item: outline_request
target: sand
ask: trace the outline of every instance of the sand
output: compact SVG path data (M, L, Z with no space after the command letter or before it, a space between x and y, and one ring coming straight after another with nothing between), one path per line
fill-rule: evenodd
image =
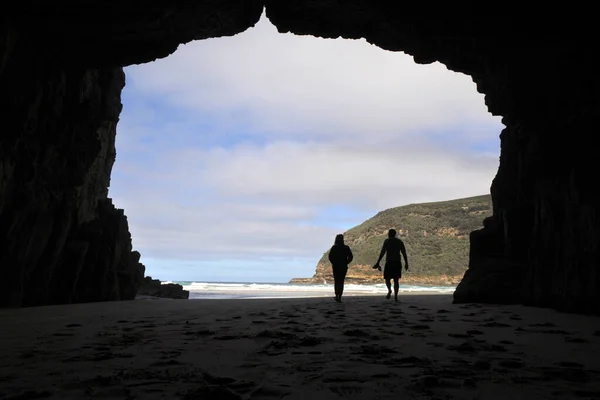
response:
M340 305L331 298L236 300L145 300L0 310L0 399L288 399L529 399L600 399L600 318L559 313L551 310L525 307L465 304L453 306L450 295L403 295L397 304L381 296L349 297Z

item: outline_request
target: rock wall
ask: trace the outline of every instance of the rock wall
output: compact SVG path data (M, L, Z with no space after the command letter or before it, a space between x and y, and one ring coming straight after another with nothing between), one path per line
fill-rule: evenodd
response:
M263 4L252 0L226 0L218 2L159 1L144 6L143 11L133 2L114 4L103 2L31 2L26 0L7 7L0 17L0 99L3 128L0 138L0 306L28 306L80 302L134 299L144 276L144 267L140 262L140 253L133 251L127 220L123 210L117 209L107 197L111 170L116 157L115 142L116 129L122 107L120 96L126 80L121 66L137 62L145 62L169 55L182 43L192 40L239 33L259 20Z
M121 68L52 70L36 64L29 57L23 57L23 63L17 61L5 63L0 79L5 126L0 141L0 306L23 306L77 302L133 299L145 269L139 262L139 253L132 252L131 239L123 211L114 208L107 196L111 170L115 159L115 137L117 124L122 107L120 97L126 79Z
M145 296L153 298L185 299L189 299L189 291L183 289L183 285L172 283L162 283L159 279L154 279L147 275L143 280L139 288L137 295L141 297Z
M532 305L556 307L573 311L600 312L600 277L598 273L600 233L600 197L592 182L597 167L594 137L600 112L600 81L595 62L595 24L580 18L566 29L561 18L521 18L519 10L507 10L502 16L478 15L458 9L433 15L426 4L408 10L403 3L350 0L342 2L331 0L231 0L213 1L161 0L142 7L130 0L115 3L98 1L74 2L34 2L25 0L8 6L0 17L0 100L3 125L0 153L0 304L36 304L118 298L117 291L106 289L92 296L82 282L88 270L114 269L118 259L128 260L126 243L109 264L101 262L97 269L77 260L88 260L85 242L98 256L105 240L89 232L104 228L108 236L125 238L125 217L104 203L118 111L116 98L123 81L119 67L167 56L182 42L242 32L257 21L265 4L267 15L280 31L327 37L363 38L383 49L410 53L417 63L443 62L449 69L471 75L492 114L504 116L500 168L492 186L495 222L481 233L473 233L471 267L456 295L456 301L480 301L475 289L483 279L492 287L500 284L507 271L518 270L523 282L517 300ZM131 266L115 268L127 276L139 276L140 265L132 261ZM69 299L59 294L58 282L74 288ZM485 301L507 301L503 296L490 294ZM121 228L108 229L109 219Z

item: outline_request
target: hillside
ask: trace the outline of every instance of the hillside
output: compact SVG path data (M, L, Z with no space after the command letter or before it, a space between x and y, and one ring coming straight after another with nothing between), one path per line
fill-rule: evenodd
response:
M348 283L382 283L382 273L371 268L378 256L389 229L394 228L398 231L398 235L405 243L411 270L402 277L403 283L440 285L453 285L460 281L468 265L469 241L469 232L482 228L483 218L492 215L491 195L482 195L473 197L439 202L412 204L393 208L382 211L370 219L344 233L345 241L351 248L354 254L354 259L350 266L347 278ZM312 278L294 278L289 283L332 283L333 279L327 250L318 262L316 271ZM382 261L383 267L386 257Z

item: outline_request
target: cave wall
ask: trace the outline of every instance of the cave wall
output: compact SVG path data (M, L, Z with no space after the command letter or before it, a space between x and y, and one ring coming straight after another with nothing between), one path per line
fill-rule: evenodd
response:
M4 128L0 142L0 306L21 306L91 301L131 299L135 296L135 289L143 277L144 267L139 261L139 253L132 252L127 220L122 210L115 209L107 197L111 171L115 158L115 134L121 108L120 94L126 80L121 68L99 69L49 69L23 55L24 62L5 63L0 82L5 106L3 113Z
M145 6L141 13L134 3L110 2L48 2L26 1L14 4L0 17L0 99L3 128L0 137L0 306L25 306L133 299L144 277L145 267L140 262L140 253L133 250L127 219L123 210L116 208L108 196L111 170L116 157L115 140L125 78L122 66L137 62L146 62L171 54L179 44L193 40L238 33L257 22L262 12L262 3L244 0L195 2L181 1L159 1Z
M598 91L600 82L594 66L594 24L582 19L567 29L553 17L532 20L515 11L506 15L474 14L460 10L434 15L427 9L409 11L403 4L365 0L336 1L332 0L207 0L201 1L161 0L140 8L132 1L111 2L58 0L52 3L26 1L0 19L0 97L8 106L1 111L6 122L0 142L0 273L10 279L0 282L0 304L40 304L57 300L57 281L76 287L88 270L105 271L120 263L84 260L87 247L94 247L97 261L102 259L101 231L116 223L120 243L129 243L121 254L132 254L124 217L106 201L106 189L114 152L114 126L118 118L118 93L123 82L120 67L168 56L180 43L241 32L257 22L263 9L279 31L323 37L363 38L384 50L408 52L417 63L441 62L451 70L471 75L491 114L503 116L500 167L491 187L495 213L482 230L472 233L470 266L455 294L455 302L480 301L524 303L573 311L600 312L600 278L597 272L600 231L597 219L600 203L597 192L587 177L596 171L593 137L600 111ZM114 290L92 296L83 290L89 285L81 283L62 302L120 298ZM139 263L133 255L130 267L121 262L124 276L139 276Z

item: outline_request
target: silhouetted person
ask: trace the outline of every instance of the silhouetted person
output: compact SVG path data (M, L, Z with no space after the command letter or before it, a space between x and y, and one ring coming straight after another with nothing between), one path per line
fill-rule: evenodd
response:
M388 289L387 299L390 299L391 295L391 280L394 279L394 285L395 301L398 301L399 281L402 275L402 270L401 253L405 262L405 271L409 268L405 246L403 241L396 237L396 229L390 229L388 233L388 238L384 240L384 242L378 259L373 268L381 270L380 262L386 253L386 262L384 270L384 277L386 285Z
M328 258L332 265L334 280L335 302L341 302L341 297L343 293L344 286L344 282L348 269L348 265L353 259L353 255L349 246L344 243L344 238L342 234L336 235L334 244L330 249Z

